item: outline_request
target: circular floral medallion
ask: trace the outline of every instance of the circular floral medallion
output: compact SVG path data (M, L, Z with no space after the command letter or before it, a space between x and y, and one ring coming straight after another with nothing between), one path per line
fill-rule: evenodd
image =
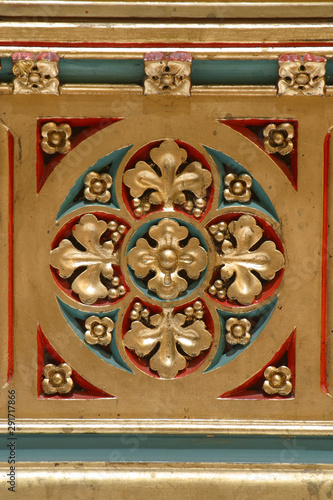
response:
M215 353L222 356L224 349L246 349L252 340L252 328L256 321L247 313L260 308L260 302L272 300L282 280L284 265L283 246L277 234L278 221L266 211L268 197L266 193L260 206L261 188L248 172L231 162L226 172L209 156L180 141L169 139L148 144L138 149L131 157L110 166L102 164L99 171L95 166L82 176L82 186L78 185L77 192L82 194L82 202L76 198L74 208L79 214L68 215L52 244L50 259L51 270L60 290L79 312L85 348L114 350L119 367L129 364L150 376L171 379L188 375L202 366L209 368ZM219 313L227 314L228 319L217 326ZM114 313L114 322L106 315ZM124 202L119 205L116 196ZM66 208L71 205L65 200Z

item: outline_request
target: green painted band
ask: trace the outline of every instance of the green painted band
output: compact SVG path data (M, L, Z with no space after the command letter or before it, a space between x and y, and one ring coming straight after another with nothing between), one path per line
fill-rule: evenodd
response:
M274 85L278 77L278 60L194 60L192 64L192 84L197 85ZM136 84L143 85L144 75L144 60L129 59L125 60L60 59L59 64L59 78L61 84L70 83L82 83ZM1 61L0 82L9 82L13 79L11 58L3 58Z
M278 60L194 60L192 64L192 72L191 79L193 85L275 85L278 78ZM110 60L86 59L60 59L59 64L59 78L61 84L71 83L94 84L136 84L143 85L144 75L144 63L142 59ZM11 58L1 58L0 82L10 82L13 78ZM333 58L327 61L326 81L328 85L333 85Z
M133 435L79 434L55 434L49 435L35 434L31 435L15 434L16 461L87 461L128 462L155 462L256 463L333 464L333 437L309 437L301 436L284 438L278 437L250 436L218 436L210 437L201 435L187 436L169 436L137 434ZM0 438L0 462L6 462L8 458L8 445L14 438L2 434Z

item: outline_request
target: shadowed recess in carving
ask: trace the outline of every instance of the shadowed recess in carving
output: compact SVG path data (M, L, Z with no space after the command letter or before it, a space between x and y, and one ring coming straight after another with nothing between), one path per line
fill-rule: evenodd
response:
M133 146L129 145L113 152L106 156L98 160L95 164L90 167L80 176L62 204L57 215L58 220L68 213L79 208L88 207L93 204L119 209L119 205L115 191L115 178L119 165L128 151ZM93 172L100 174L106 174L110 176L112 180L110 188L108 188L111 196L106 202L100 202L96 196L95 200L90 200L85 197L85 190L87 183L85 185L85 179Z
M86 329L85 324L86 320L93 315L99 318L108 317L115 325L117 320L119 309L116 310L109 313L86 313L72 308L64 303L58 298L57 298L59 306L64 317L73 330L89 350L90 350L100 358L109 364L117 368L133 373L131 370L121 357L116 342L114 329L112 333L111 342L108 346L103 346L98 344L92 345L85 341L85 333Z
M252 194L250 201L243 203L236 201L228 202L224 197L224 190L226 186L224 180L227 175L231 173L238 175L250 175L248 171L241 165L233 159L221 152L205 146L206 151L209 153L215 162L217 164L221 179L221 190L219 200L219 209L231 206L237 206L243 205L260 210L272 217L279 222L278 216L274 207L266 193L257 181L252 176L252 184L251 188Z
M231 312L229 313L221 310L217 310L221 324L221 332L222 332L219 345L215 356L211 364L205 371L206 373L223 366L233 360L239 355L250 345L255 341L266 326L272 315L277 303L278 298L275 298L270 304L266 305L259 309L248 313L242 313L238 314ZM231 344L226 339L227 336L231 329L228 324L228 322L232 317L239 321L243 319L247 320L250 324L248 330L250 337L247 343L243 344Z

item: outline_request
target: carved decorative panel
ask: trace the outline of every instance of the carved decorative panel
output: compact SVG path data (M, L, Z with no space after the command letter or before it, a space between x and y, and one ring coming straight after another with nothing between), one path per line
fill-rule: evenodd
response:
M321 349L323 284L322 280L324 163L324 145L331 121L325 100L317 97L282 98L233 94L232 100L220 90L205 93L192 90L192 97L128 93L125 88L94 95L94 100L71 91L70 95L23 97L24 118L9 114L18 96L3 97L3 112L7 131L3 133L3 172L10 180L11 164L14 160L14 278L8 274L9 283L14 279L14 341L13 359L17 366L10 383L18 387L20 422L43 419L56 428L63 419L75 422L82 416L88 429L98 418L100 427L122 427L135 421L147 429L209 426L227 427L232 420L240 429L250 429L254 421L265 421L268 426L287 427L301 415L308 424L326 420L330 406L329 389L325 376L325 350ZM313 116L319 112L323 120L313 128ZM3 252L11 252L10 243L4 243ZM14 143L14 159L10 152Z
M54 484L65 499L85 492L80 478L87 474L91 485L96 468L103 468L100 492L115 488L119 497L144 499L146 485L170 496L169 482L182 499L183 482L193 500L201 499L205 481L211 481L211 497L256 498L251 474L262 479L264 497L306 498L303 478L313 481L310 439L326 452L333 437L332 300L332 153L331 149L333 60L331 24L318 18L328 16L327 3L302 2L302 22L296 22L295 1L287 14L275 0L261 4L262 20L255 23L258 1L234 5L229 2L183 2L163 4L131 1L95 3L69 2L70 15L60 3L53 24L42 20L33 1L3 0L0 48L0 175L2 194L0 199L1 335L0 366L0 444L12 436L22 439L17 474L21 474L22 497L53 498ZM320 461L326 495L331 475L326 454ZM37 19L17 25L15 16L26 15L26 7ZM9 465L0 447L2 486ZM128 434L135 434L135 453L126 449ZM236 462L260 464L243 473ZM287 490L292 472L297 491L292 497ZM70 450L70 467L65 452L58 459L51 454L56 450ZM162 11L170 17L169 22L152 22ZM59 476L69 478L68 485L59 484ZM251 449L255 457L236 454ZM282 23L263 19L268 13ZM28 439L36 438L35 453ZM193 480L199 469L202 482ZM10 4L15 5L17 14L10 13ZM76 455L82 444L84 457ZM146 469L150 479L139 476ZM271 481L272 470L279 483ZM155 461L174 463L158 466ZM41 463L53 459L53 466Z

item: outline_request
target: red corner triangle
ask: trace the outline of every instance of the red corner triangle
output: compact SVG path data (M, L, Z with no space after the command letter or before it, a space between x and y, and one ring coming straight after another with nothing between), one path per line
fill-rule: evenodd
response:
M278 120L256 119L245 120L239 119L229 120L219 120L219 122L224 124L248 138L271 158L282 171L291 183L295 190L297 191L297 136L298 132L297 123L295 120ZM263 141L260 138L255 131L262 128L262 129L271 123L277 124L287 122L292 124L295 130L294 149L290 156L290 165L287 164L281 156L277 154L269 155L265 150Z
M111 398L115 398L115 397L94 386L80 375L72 368L72 377L74 384L74 388L71 393L64 395L57 394L50 396L43 394L42 389L43 371L45 364L51 363L56 365L67 362L62 358L60 357L44 334L40 326L38 324L37 335L37 347L38 351L37 360L37 391L39 399L88 399Z
M258 400L267 399L272 399L272 396L268 396L263 392L262 387L264 380L264 372L267 367L271 365L274 366L280 366L284 364L286 366L291 370L292 376L293 391L290 396L293 397L296 383L295 374L295 352L296 330L295 328L292 333L283 344L270 361L263 366L254 376L236 388L221 395L218 399L254 399ZM284 396L274 395L273 399L287 399Z
M47 155L41 148L41 130L43 125L48 122L54 122L58 124L63 123L68 123L71 127L73 132L71 138L71 147L69 152L86 139L102 129L123 119L124 118L107 118L57 118L39 119L37 123L37 148L36 165L37 191L38 194L41 190L48 177L60 162L67 154L61 154Z

